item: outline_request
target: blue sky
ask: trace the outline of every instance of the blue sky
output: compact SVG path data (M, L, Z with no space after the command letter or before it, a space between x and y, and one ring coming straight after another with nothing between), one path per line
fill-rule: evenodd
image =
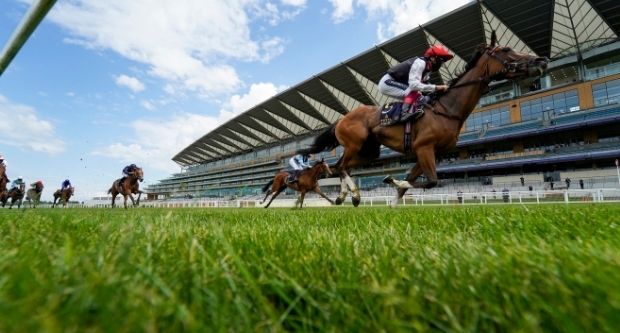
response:
M119 177L123 166L132 162L144 167L146 184L155 182L181 170L171 159L173 155L223 122L281 91L377 44L464 4L467 0L332 0L328 1L278 0L265 1L249 0L226 1L214 0L167 1L163 0L59 0L0 79L0 153L4 155L8 164L7 173L11 179L21 175L28 182L43 180L46 186L43 199L48 200L64 178L69 178L76 187L76 196L80 201L105 193L113 180ZM30 0L1 0L0 25L0 42L4 45L28 9Z

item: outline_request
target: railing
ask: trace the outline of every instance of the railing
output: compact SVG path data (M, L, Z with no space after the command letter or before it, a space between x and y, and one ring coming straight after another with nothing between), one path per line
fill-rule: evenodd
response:
M406 194L399 204L406 206L418 206L433 205L437 206L454 205L518 204L556 204L620 202L620 188L601 188L603 189L580 190L549 190L527 191L513 191L454 193L420 194ZM259 199L223 200L199 200L144 201L139 207L168 208L236 208L261 207ZM369 196L361 198L360 206L384 206L391 205L395 199L395 195L390 196ZM326 207L331 206L326 200L313 195L304 199L304 207ZM296 199L277 199L272 202L271 207L294 207ZM105 208L110 207L109 203L89 203L85 206ZM352 205L348 198L344 205Z

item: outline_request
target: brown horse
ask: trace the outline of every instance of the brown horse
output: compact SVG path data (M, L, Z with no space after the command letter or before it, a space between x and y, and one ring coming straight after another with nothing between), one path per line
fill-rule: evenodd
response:
M388 177L386 181L399 187L396 204L408 188L431 188L437 185L436 161L437 155L454 148L463 124L478 102L482 94L486 92L491 81L536 76L540 76L546 67L549 59L517 52L507 47L496 46L496 35L493 31L490 45L481 45L462 74L452 81L447 92L438 95L434 103L425 107L425 115L412 125L411 138L406 144L404 137L406 123L385 127L380 125L380 112L377 106L361 106L353 110L318 136L309 148L300 150L299 153L310 154L332 149L340 145L344 146L344 153L336 164L341 180L341 194L336 200L336 204L340 204L345 200L349 190L353 192L352 201L356 207L360 202L360 193L349 173L351 168L365 164L379 157L381 144L397 152L417 156L417 162L411 170L405 181L398 181ZM416 179L424 173L426 182L415 183Z
M34 188L29 189L26 193L26 199L29 203L30 208L35 208L39 204L42 192L44 188L43 184L39 182L40 183L36 183Z
M63 203L63 207L66 207L68 202L69 202L70 197L74 194L74 187L72 186L63 190L59 189L55 191L53 195L54 197L52 208L54 208L58 199L58 203L62 202Z
M306 192L313 191L333 204L334 202L321 192L318 181L322 174L326 173L330 176L332 173L327 163L323 160L320 161L315 163L312 168L302 171L301 170L297 181L293 183L286 182L290 175L290 173L286 171L281 171L277 173L273 179L262 188L263 192L266 192L266 196L259 204L263 204L267 199L269 195L273 193L273 195L265 208L268 208L272 201L283 191L288 187L301 193L295 204L296 208L298 204L301 210ZM270 190L268 187L272 185Z
M3 208L7 200L8 196L7 188L6 187L8 182L8 178L6 175L6 166L2 163L0 163L0 202L4 203L2 204Z
M122 178L114 181L111 188L109 189L108 193L112 195L112 207L115 208L115 199L118 194L123 195L124 199L124 206L127 210L127 199L128 195L131 200L134 207L139 205L141 195L143 192L139 190L139 182L143 182L143 172L142 168L136 168L134 172L130 175L124 178L124 181ZM139 194L136 202L131 194Z
M21 206L22 202L24 196L25 184L21 184L19 188L13 188L7 192L6 189L0 195L0 200L2 207L6 207L5 206L9 198L11 199L11 203L10 204L9 209L12 209L13 205L17 202L18 210Z

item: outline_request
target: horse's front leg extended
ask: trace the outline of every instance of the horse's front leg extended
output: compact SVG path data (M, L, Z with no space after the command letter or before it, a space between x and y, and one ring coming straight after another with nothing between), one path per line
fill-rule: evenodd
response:
M417 178L422 174L422 170L419 163L416 163L414 167L410 171L406 178L406 180L402 181L393 179L390 175L383 179L384 183L391 184L397 187L397 192L395 197L391 204L392 207L396 207L399 201L404 195L408 189L414 187L414 183Z
M344 172L345 177L345 181L348 187L352 193L352 202L354 206L354 207L358 207L361 201L361 196L359 188L355 185L355 183L351 177L349 176L347 172Z
M333 205L334 203L334 201L332 200L321 191L318 185L314 188L314 192L328 201Z
M133 208L134 207L136 206L136 203L131 193L128 194L128 195L131 200Z

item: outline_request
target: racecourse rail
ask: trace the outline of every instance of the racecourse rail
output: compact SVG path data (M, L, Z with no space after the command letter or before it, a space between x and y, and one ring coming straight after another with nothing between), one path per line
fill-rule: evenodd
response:
M455 193L429 194L417 193L405 195L399 204L405 206L440 205L476 205L499 204L536 204L563 203L567 204L584 203L620 202L620 188L606 188L604 189L578 190L555 190L491 192ZM202 198L198 199L145 201L140 203L140 207L167 208L233 208L262 207L260 203L261 199L244 199L220 200ZM360 206L381 206L390 205L394 199L394 196L370 196L361 198ZM312 194L304 200L304 207L329 207L330 205L327 201ZM293 207L297 199L275 199L269 207ZM79 206L105 208L110 207L110 201L97 200L88 202ZM343 205L351 205L350 199Z

